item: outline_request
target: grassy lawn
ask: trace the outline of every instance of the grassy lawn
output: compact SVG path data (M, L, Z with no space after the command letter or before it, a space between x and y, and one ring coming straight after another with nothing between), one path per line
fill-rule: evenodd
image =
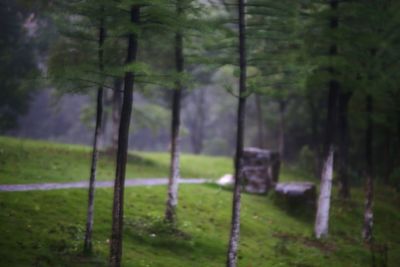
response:
M180 187L178 229L173 229L163 224L162 219L166 197L165 186L126 188L125 203L124 266L202 266L224 266L231 213L231 192L214 185L184 185ZM112 189L100 189L96 191L94 238L95 254L91 257L83 257L80 253L83 241L87 194L85 189L25 192L0 192L0 266L8 267L41 266L63 266L67 267L82 266L106 266L109 246L108 241L110 234ZM311 267L328 266L361 267L370 266L371 255L368 248L363 244L360 236L362 223L363 198L362 189L354 189L352 200L344 202L334 197L331 210L330 237L324 241L312 239L313 213L304 209L288 210L276 204L274 195L260 196L244 194L242 200L241 241L239 255L239 266L245 267L266 266L286 266ZM16 183L53 181L70 181L84 179L88 171L89 149L84 147L52 144L41 142L21 141L9 138L0 138L1 183ZM400 267L400 194L378 185L375 207L375 234L377 242L388 247L388 266ZM182 170L186 177L216 177L230 172L231 160L224 158L198 157L189 155L182 158ZM168 155L155 153L141 153L139 157L132 157L128 177L166 177ZM107 171L112 172L112 160L103 159L101 177L108 180ZM300 179L297 174L283 172L283 180ZM382 256L377 253L376 260L381 260Z
M0 184L16 184L33 183L56 182L65 182L87 180L89 176L89 167L91 156L91 151L90 147L75 145L69 145L4 137L0 137ZM224 157L212 157L189 155L183 154L181 157L181 174L183 178L217 178L227 173L232 173L233 166L232 159ZM129 153L126 178L158 178L167 177L169 172L169 157L168 153L135 153ZM114 161L114 156L101 153L98 167L98 180L113 180L115 174Z

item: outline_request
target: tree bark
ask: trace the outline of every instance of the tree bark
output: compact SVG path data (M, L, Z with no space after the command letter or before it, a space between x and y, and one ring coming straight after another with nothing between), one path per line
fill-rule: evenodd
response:
M317 210L315 226L314 230L317 238L325 237L328 235L329 217L330 203L332 183L333 170L334 156L334 150L333 145L331 145L325 158L323 168L322 167L321 179L320 192L318 200L318 206Z
M366 189L365 201L364 222L362 235L366 243L371 243L373 239L373 193L374 189L373 184L373 168L372 151L373 129L372 117L373 109L373 100L371 95L367 95L366 99L367 105L367 118L366 141L366 176L366 182L365 191Z
M237 252L239 243L240 229L240 211L241 189L243 179L241 170L242 170L243 145L244 139L245 113L246 98L245 94L247 93L246 86L246 55L245 10L245 0L238 0L239 34L239 66L240 70L239 85L239 98L238 102L237 125L236 147L235 164L235 181L233 195L232 215L230 236L227 259L227 267L235 267L237 260Z
M339 177L340 183L339 196L347 200L350 196L350 191L348 177L349 150L349 140L348 117L348 104L351 98L351 93L347 92L345 93L340 93L339 98L339 125L338 127L340 132L339 143Z
M337 111L337 101L340 89L340 84L334 77L336 71L332 65L330 71L331 75L333 76L329 82L328 108L327 119L323 157L323 166L321 174L321 179L320 192L318 200L316 217L314 229L316 238L326 237L328 235L329 223L329 216L333 169L334 161L334 145ZM335 14L338 8L338 0L330 0L330 7L333 14L330 20L330 25L331 31L337 30L339 21L337 14ZM329 53L331 57L337 57L337 46L335 42L330 46Z
M179 160L180 152L180 142L179 138L180 122L181 98L183 87L181 80L178 78L175 85L176 86L173 92L173 98L171 128L171 148L170 152L171 156L170 161L170 171L168 187L168 197L166 207L165 218L167 222L174 224L176 223L176 210L178 202L178 184L180 176L180 164ZM175 37L175 58L176 70L178 74L182 74L184 70L183 41L182 30L177 30ZM176 14L178 18L183 14L182 0L177 0L176 7Z
M86 229L84 241L84 253L90 254L92 251L92 234L94 218L94 202L95 186L97 166L99 140L101 132L102 127L103 107L103 86L99 86L97 93L96 123L93 141L92 152L91 164L89 184L88 195L88 205L86 225ZM100 20L99 33L98 46L98 50L99 70L101 74L104 70L104 60L103 62L104 55L103 46L105 38L105 31L104 20L102 17ZM102 12L104 11L104 8L101 8Z
M127 160L128 144L129 130L132 108L134 82L135 80L135 72L129 71L125 73L125 77L122 108L119 129L116 168L116 175L114 187L114 192L112 218L112 232L110 242L110 257L109 262L111 267L121 267L122 249L123 227L123 216L124 194L125 173ZM133 33L129 33L128 38L127 65L136 61L138 45L137 34ZM131 18L130 20L132 24L138 24L140 16L140 6L131 6L130 13Z
M263 117L261 103L261 97L259 94L255 94L256 113L257 121L257 128L258 146L263 149L266 147L265 144L265 139L264 129L263 125L264 125L263 121Z
M339 88L339 84L336 80L331 80L330 82L328 106L327 122L323 158L323 166L321 174L321 178L320 193L318 201L315 225L314 231L317 238L326 237L328 233L329 221L329 215L332 181L333 170L334 162L334 140L336 124L335 122L336 118L336 113L337 99Z

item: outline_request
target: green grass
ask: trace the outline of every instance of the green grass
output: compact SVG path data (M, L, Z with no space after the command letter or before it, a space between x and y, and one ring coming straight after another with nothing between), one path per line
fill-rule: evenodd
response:
M231 192L214 185L181 185L179 194L178 227L174 228L164 225L162 219L166 197L165 186L125 188L124 266L197 266L201 267L224 266L230 224ZM83 189L25 192L0 192L0 266L9 267L42 266L46 267L61 266L69 267L82 266L107 266L110 233L112 189L97 189L96 194L94 236L95 255L84 258L80 253L82 247L86 207L87 192ZM262 196L244 194L242 198L242 210L241 239L239 255L239 266L247 267L254 266L280 266L317 267L321 266L356 267L370 266L370 251L362 242L360 235L362 222L363 196L361 189L354 189L352 200L344 202L333 197L330 226L330 237L324 241L312 239L313 219L312 212L307 212L303 209L287 210L276 204L274 195ZM377 242L388 246L389 266L395 267L400 266L400 199L399 194L385 187L377 187L374 230ZM15 157L13 162L14 166L29 165L29 170L14 169L12 173L16 178L37 174L39 159L32 156L47 158L48 166L62 159L62 155L66 155L64 161L71 160L78 164L73 155L86 157L87 148L26 141L22 141L24 154L32 155L27 159ZM215 162L215 158L187 156L185 165L196 162L185 171L203 178L207 175L216 177L221 174L210 169ZM144 153L140 157L147 158L135 169L146 169L150 177L157 177L168 162L168 155ZM7 143L7 149L14 150L15 156L21 148L19 140L1 138L0 144ZM283 180L302 179L297 172L283 174ZM47 181L58 181L51 175L47 175L45 170L40 171ZM87 171L83 165L74 171L83 177ZM147 167L147 159L155 166L163 166L151 173L151 167ZM48 170L65 178L70 177L56 170ZM217 158L229 166L231 159ZM222 173L230 171L216 164ZM24 159L23 165L18 159ZM79 173L81 168L85 173ZM377 255L378 260L383 257Z
M69 145L4 137L0 137L0 184L7 184L41 183L48 182L65 182L87 180L89 176L89 168L91 156L91 151L90 147L75 145ZM182 154L181 159L181 174L183 178L217 178L227 173L232 173L232 160L225 157L208 157ZM156 178L167 177L169 172L169 155L166 153L135 153L129 153L126 178ZM105 153L101 153L98 165L97 180L113 180L115 171L114 164L114 157Z

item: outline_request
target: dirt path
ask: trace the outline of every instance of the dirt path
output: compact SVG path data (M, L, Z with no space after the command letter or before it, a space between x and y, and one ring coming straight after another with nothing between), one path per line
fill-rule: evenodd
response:
M28 191L43 190L69 189L74 188L88 188L88 181L79 181L81 182L57 183L50 183L30 184L8 185L0 185L0 192ZM150 178L146 179L128 179L124 182L126 187L133 186L148 186L165 185L168 183L168 179L164 178ZM179 182L181 184L200 184L208 182L210 180L197 178L198 179L180 179ZM114 181L96 181L96 188L113 187L114 185Z

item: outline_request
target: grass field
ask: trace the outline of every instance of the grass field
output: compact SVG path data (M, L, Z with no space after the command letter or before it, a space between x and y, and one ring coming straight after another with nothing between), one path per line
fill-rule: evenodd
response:
M65 182L87 180L89 176L89 168L91 156L91 151L90 147L60 144L38 141L23 140L5 137L0 137L0 184L7 184L41 183L48 182ZM216 178L226 173L232 173L233 164L231 159L220 157L212 157L188 155L183 154L181 157L181 176L185 178ZM127 173L126 178L156 178L167 177L169 172L169 155L166 153L151 153L141 152L139 153L130 153L128 159ZM115 174L114 161L114 157L105 153L101 153L98 167L98 180L113 180Z
M181 185L180 190L178 215L179 221L177 230L164 225L162 219L166 197L165 186L126 188L125 205L124 266L202 266L224 266L230 221L231 201L231 192L211 184L199 185ZM85 189L64 190L25 192L0 192L0 266L8 267L41 266L106 266L109 246L108 241L110 234L112 189L100 189L96 191L94 236L95 254L88 258L80 254L83 240L87 194ZM247 267L264 266L290 266L307 267L330 266L359 267L370 266L371 258L370 250L364 245L360 237L362 224L363 196L361 189L353 189L353 200L344 202L334 197L331 211L330 236L327 240L319 241L312 238L313 213L304 209L291 210L278 205L273 194L267 196L243 195L242 210L241 241L239 255L239 266ZM90 149L86 147L54 144L0 137L0 184L74 181L87 179ZM388 266L396 267L400 265L400 194L378 185L375 207L375 237L380 250L387 245ZM215 178L231 171L231 158L183 155L182 160L182 172L185 177ZM160 153L138 153L130 157L127 177L166 177L168 172L168 155ZM113 179L113 158L102 157L99 176L101 180ZM282 180L308 179L283 169ZM382 261L383 254L376 252L376 262Z

